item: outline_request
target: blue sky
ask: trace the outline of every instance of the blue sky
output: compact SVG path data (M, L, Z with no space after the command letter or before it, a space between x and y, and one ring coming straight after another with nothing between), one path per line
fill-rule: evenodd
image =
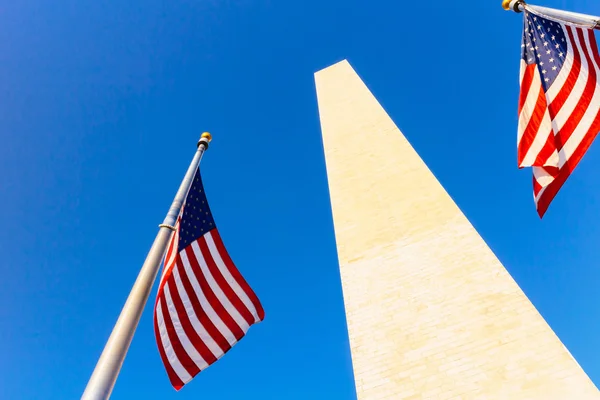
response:
M151 307L147 306L111 398L212 399L355 399L355 394L312 73L346 57L594 382L600 385L600 307L598 302L600 242L600 146L595 143L540 222L532 200L530 171L516 169L516 117L522 17L502 10L499 0L457 5L451 2L335 1L144 1L1 1L0 72L0 173L1 267L0 302L0 399L68 399L80 396L195 149L199 133L210 130L215 138L203 161L203 177L214 217L230 254L263 303L267 318L228 354L178 393L171 388L154 342ZM541 5L600 15L597 0L548 0Z

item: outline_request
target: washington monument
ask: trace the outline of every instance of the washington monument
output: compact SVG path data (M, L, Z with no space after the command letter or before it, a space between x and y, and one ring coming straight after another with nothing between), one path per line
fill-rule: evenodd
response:
M318 103L351 351L358 400L401 399L496 399L577 400L600 399L600 393L415 151L349 64L342 61L315 74Z

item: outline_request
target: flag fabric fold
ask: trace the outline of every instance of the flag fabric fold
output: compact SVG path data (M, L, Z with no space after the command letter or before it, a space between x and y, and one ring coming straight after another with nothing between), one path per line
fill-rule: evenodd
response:
M173 387L178 391L195 376L220 358L244 337L250 326L264 320L264 311L258 298L235 266L224 246L211 213L204 190L199 169L198 169L181 211L166 253L154 311L154 329L159 352Z
M517 147L518 168L532 167L534 199L539 216L543 217L551 202L584 155L600 130L600 58L593 30L540 15L528 7L524 12L524 25L522 43L520 80L519 117Z

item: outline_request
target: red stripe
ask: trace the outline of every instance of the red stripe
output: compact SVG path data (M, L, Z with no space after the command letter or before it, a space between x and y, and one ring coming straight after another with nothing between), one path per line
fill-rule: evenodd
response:
M165 257L165 261L169 260L173 255L173 252L175 247L175 243L177 238L177 232L173 232L175 233L172 233L168 248Z
M175 330L168 308L164 294L161 298L161 303L162 313L165 324L166 331L171 345L176 355L184 369L192 376L196 375L199 371L197 366L189 356L182 345Z
M518 144L518 158L519 166L523 162L536 137L539 133L540 126L547 108L545 94L540 84L540 89L536 103L536 104L521 138Z
M177 261L178 269L184 288L187 293L195 314L201 324L203 325L207 332L214 340L224 353L228 351L232 347L223 335L216 327L210 319L202 307L198 298L195 293L186 271L181 260L181 256L178 254Z
M553 120L567 100L573 89L577 81L581 67L581 60L579 51L576 45L571 27L567 26L566 29L570 44L573 51L573 64L566 80L562 87L560 89L556 97L554 98L549 106L550 115Z
M199 336L191 322L181 299L174 277L168 282L168 284L171 297L182 327L184 329L185 333L189 340L204 360L209 364L214 363L217 359ZM189 299L190 294L186 292Z
M584 115L591 102L594 93L596 89L596 71L592 61L588 53L584 51L584 54L588 64L588 79L586 83L585 88L575 108L566 122L556 136L556 148L560 151L569 138L574 132ZM582 30L578 30L578 36L583 47L586 46Z
M567 179L576 167L595 139L600 129L600 110L597 114L593 123L574 153L561 169L558 176L546 189L541 196L538 202L537 207L540 218L545 214L551 202L554 198Z
M519 101L518 114L520 115L523 107L525 103L533 80L536 67L536 64L531 64L526 66L521 84L521 88Z
M249 325L254 324L254 317L231 287L218 268L210 252L205 236L204 236L197 241L209 269L218 286L219 286L225 295L240 314Z
M161 339L157 319L156 308L155 306L154 315L154 323L155 337L158 345L158 349L162 360L167 372L167 374L172 385L176 390L180 390L184 384L175 372L170 363L165 353L163 344ZM157 301L158 304L158 298Z
M186 253L190 264L203 293L209 303L220 318L238 341L244 336L243 330L239 327L211 289L206 278L203 274L191 245L185 248Z
M548 136L546 142L537 156L535 161L533 165L536 166L545 166L549 158L554 154L556 150L555 139L553 129Z
M242 276L234 264L226 250L219 233L217 229L215 229L210 232L221 256L230 273L252 302L256 310L260 321L264 320L265 313L259 299Z

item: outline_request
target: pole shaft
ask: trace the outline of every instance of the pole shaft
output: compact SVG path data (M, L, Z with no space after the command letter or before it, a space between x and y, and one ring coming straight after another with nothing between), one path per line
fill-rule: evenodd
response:
M110 336L92 374L81 398L83 400L105 400L109 398L117 378L147 301L158 272L160 264L172 233L170 226L174 225L193 179L195 172L198 167L203 154L208 146L208 139L203 137L198 144L198 148L177 193L170 209L155 239L128 297Z
M540 14L555 18L563 21L575 24L580 25L586 26L591 29L597 29L600 21L600 17L584 14L561 10L538 6L530 6L529 7Z
M566 22L587 27L590 29L600 29L600 17L596 16L555 9L527 4L521 0L505 0L503 3L503 7L507 10L512 10L519 13L529 9L540 14Z

